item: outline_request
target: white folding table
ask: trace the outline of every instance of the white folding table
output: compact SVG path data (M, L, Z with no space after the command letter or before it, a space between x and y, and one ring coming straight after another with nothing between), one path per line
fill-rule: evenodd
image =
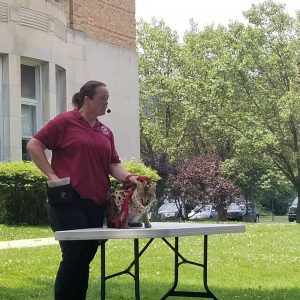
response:
M95 228L60 231L55 232L55 239L67 241L82 240L99 240L101 248L101 300L105 300L105 284L108 279L125 274L129 274L134 278L135 284L135 299L140 300L139 262L139 259L155 238L161 238L169 248L173 250L175 257L174 282L172 288L160 299L163 300L170 296L194 297L216 299L217 298L208 287L207 278L208 269L207 265L208 235L215 234L240 233L245 232L245 224L215 224L207 223L203 224L195 223L184 223L152 222L152 228L131 228L125 229L103 228ZM130 265L123 271L106 276L105 263L105 246L107 241L112 239L133 239L134 243L134 259ZM203 285L206 292L179 291L177 290L179 266L184 263L195 265L203 268ZM203 262L199 263L188 260L179 252L179 237L197 236L204 235L204 241ZM139 239L150 239L140 251L139 246ZM174 237L175 241L173 246L166 238ZM130 272L134 266L134 273Z

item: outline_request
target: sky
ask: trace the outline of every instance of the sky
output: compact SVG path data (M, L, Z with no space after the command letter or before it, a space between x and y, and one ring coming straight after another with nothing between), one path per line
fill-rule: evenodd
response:
M178 35L182 37L185 31L189 29L189 21L192 17L197 24L201 30L205 25L213 24L211 23L226 25L233 20L244 21L242 11L248 10L253 2L255 4L265 1L259 0L136 0L136 20L143 19L146 21L150 22L152 17L154 17L159 20L163 19L168 26L177 31ZM279 0L275 1L286 4L286 10L289 14L291 16L295 17L296 10L300 10L300 0Z

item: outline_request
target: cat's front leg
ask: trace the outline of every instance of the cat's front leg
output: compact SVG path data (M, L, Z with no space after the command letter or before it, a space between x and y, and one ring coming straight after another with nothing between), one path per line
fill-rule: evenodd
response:
M148 212L144 213L143 218L143 220L145 228L151 228L152 226L149 220L148 213L146 213Z

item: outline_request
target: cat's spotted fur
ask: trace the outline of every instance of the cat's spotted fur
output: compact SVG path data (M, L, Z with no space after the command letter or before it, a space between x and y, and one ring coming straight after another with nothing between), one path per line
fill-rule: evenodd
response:
M151 207L156 200L156 194L155 196L156 187L156 183L147 183L146 181L142 182L138 181L135 189L129 202L129 210L127 226L142 226L141 222L143 222L146 228L150 228L151 226L148 216L148 214L150 211ZM128 190L117 190L114 194L114 199L119 211L121 211L123 204L125 198L129 192Z

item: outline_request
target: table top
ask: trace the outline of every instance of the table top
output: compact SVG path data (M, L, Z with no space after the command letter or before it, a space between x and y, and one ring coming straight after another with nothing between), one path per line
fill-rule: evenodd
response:
M212 234L241 233L246 231L244 224L215 224L209 223L201 224L197 223L171 222L151 222L153 228L130 228L126 229L106 228L94 228L59 231L55 231L55 240L90 240L113 239L124 239L147 238L178 237L183 236L211 235Z

